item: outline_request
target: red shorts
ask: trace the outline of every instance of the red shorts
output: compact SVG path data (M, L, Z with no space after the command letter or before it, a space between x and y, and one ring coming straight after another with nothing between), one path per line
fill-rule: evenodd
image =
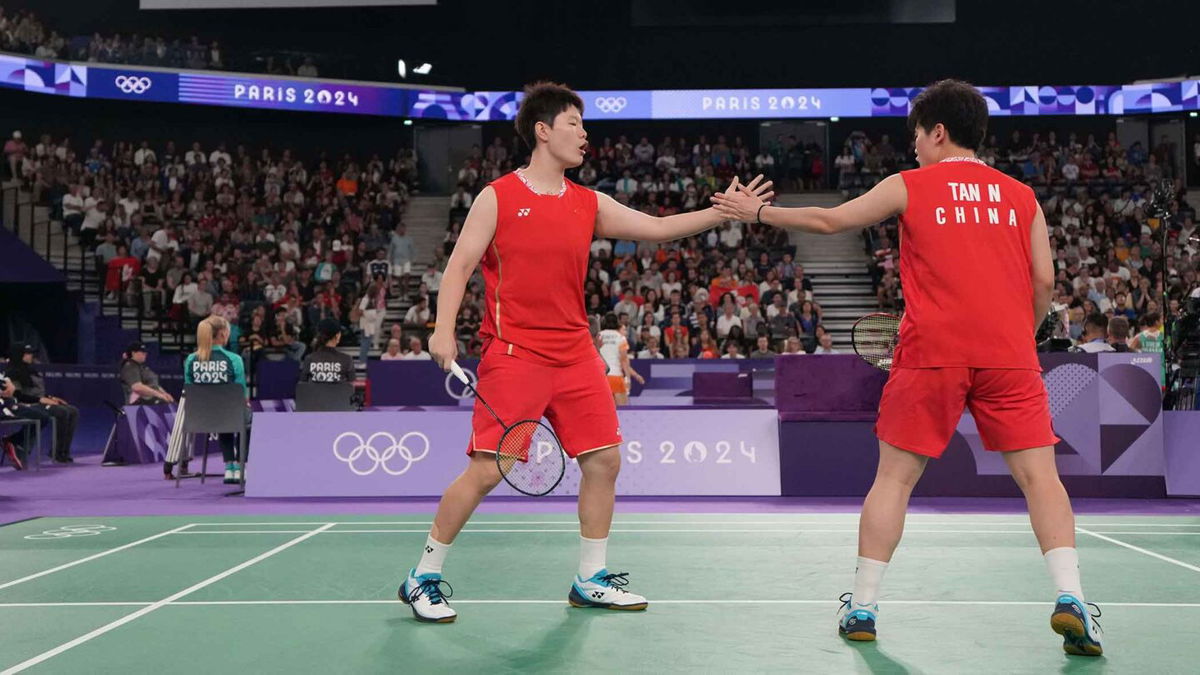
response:
M622 442L614 400L607 377L607 369L598 353L591 359L565 366L548 366L530 362L507 353L507 345L496 340L485 353L479 365L478 390L505 423L512 424L525 419L539 420L545 416L561 442L567 455L573 458L588 452L618 445ZM466 454L478 451L494 453L504 429L481 404L476 400L472 423L473 431Z
M944 368L900 368L892 370L882 394L875 431L878 438L900 449L935 458L941 456L955 431L965 405L972 413L985 448L991 451L1013 451L1055 445L1059 440L1052 430L1048 396L1039 371L1031 370L948 367Z

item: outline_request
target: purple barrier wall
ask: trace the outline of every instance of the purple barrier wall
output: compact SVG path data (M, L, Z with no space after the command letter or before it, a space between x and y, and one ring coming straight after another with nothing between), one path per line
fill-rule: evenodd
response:
M1200 411L1166 411L1164 415L1164 432L1165 440L1166 490L1168 495L1176 497L1200 497Z
M165 459L171 430L173 426L177 409L177 404L163 405L131 405L123 407L124 415L117 423L115 439L104 460L132 464L161 462ZM250 403L254 411L292 411L292 400L255 400ZM210 451L219 452L214 441ZM196 453L202 452L202 446L197 446ZM101 440L96 446L101 447L105 441ZM198 437L197 442L203 443Z
M784 421L839 420L846 421L875 419L882 388L887 379L887 373L874 368L855 355L786 355L777 357L775 373L776 404Z
M256 413L250 452L253 469L246 493L252 497L291 497L438 496L465 466L471 412L464 410L418 410L414 411L347 413ZM616 490L623 495L780 495L778 437L774 410L683 410L661 411L622 409L620 415L623 436L622 467ZM554 493L560 495L578 494L579 466L570 461L563 482ZM503 482L495 494L515 495Z
M647 380L644 386L633 380L629 406L636 407L671 405L686 406L705 403L703 398L698 403L693 396L694 378L697 374L725 373L730 374L745 373L750 379L751 398L736 398L733 405L768 406L774 405L774 361L769 359L711 360L648 360L634 359L631 366ZM372 404L378 406L471 406L470 400L464 401L463 386L431 362L419 361L369 361L368 378L371 384ZM473 377L478 366L478 359L460 359L460 365ZM721 404L733 407L730 400L723 400Z
M1054 428L1062 440L1056 447L1058 468L1075 496L1117 496L1162 497L1165 493L1159 355L1143 354L1042 354L1043 378L1049 391ZM781 410L780 442L783 492L787 495L862 495L869 488L877 458L877 441L873 433L873 421L813 421L814 414L800 418ZM932 462L914 494L930 496L1018 496L1001 454L985 451L971 415L965 412L942 459ZM806 371L797 371L794 377L805 378ZM833 412L831 419L846 419ZM780 373L790 373L781 365Z

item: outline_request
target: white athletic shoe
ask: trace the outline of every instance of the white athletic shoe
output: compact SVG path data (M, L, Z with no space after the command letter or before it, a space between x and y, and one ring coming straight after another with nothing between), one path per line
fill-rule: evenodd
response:
M635 611L644 610L649 606L645 597L627 591L623 588L627 583L627 573L610 574L606 569L602 569L586 581L577 575L569 593L568 602L575 607L592 607L616 610Z
M442 579L440 574L428 574L417 577L413 568L398 591L398 597L404 603L410 606L416 619L421 622L438 623L449 623L455 621L457 612L449 606L447 598L452 596L452 587Z

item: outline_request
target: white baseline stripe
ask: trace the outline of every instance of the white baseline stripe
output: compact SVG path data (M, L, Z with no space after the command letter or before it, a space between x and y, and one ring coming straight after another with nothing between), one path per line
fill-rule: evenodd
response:
M306 540L334 525L326 522L322 527L304 534L253 558L174 594L140 609L83 635L40 654L1 672L0 675L10 675L24 671L66 651L137 619L194 592L219 581Z
M609 532L620 533L683 533L706 534L716 533L739 534L786 533L801 534L814 534L835 533L852 534L857 533L857 529L813 529L795 528L723 529L701 528L680 529L658 528L640 528L634 529L612 528ZM578 527L572 528L532 528L484 529L466 528L461 532L481 533L579 533ZM1033 534L1032 529L1016 530L940 530L905 529L905 534ZM405 533L428 533L428 529L333 529L321 533L328 534ZM296 533L296 530L245 530L211 531L191 530L179 534L197 535L204 534L219 535Z
M97 559L115 553L167 536L187 531L194 524L189 524L166 531L110 549L46 570L7 582L0 585L1 590Z
M700 534L723 533L749 534L768 533L821 534L840 533L844 534L857 533L857 529L760 528L756 529L680 529L638 528L634 529L612 528L610 532L621 533L695 533ZM1032 529L1018 530L1005 530L987 529L983 530L915 529L905 529L905 534L1032 534ZM188 535L304 534L305 530L188 530L175 534ZM578 528L485 529L465 528L462 532L481 533L578 533ZM407 529L379 528L375 529L331 529L321 534L411 533L428 533L428 529ZM1092 532L1098 534L1144 536L1200 536L1200 532L1145 531L1110 531L1102 530Z
M275 600L181 601L169 603L171 607L239 606L351 605L397 605L399 600ZM698 604L727 605L837 605L837 599L781 599L741 600L735 599L677 600L652 600L651 604L683 605ZM1048 601L977 601L955 600L888 600L887 605L972 605L995 606L1046 606ZM81 602L77 603L0 603L0 609L15 608L150 606L158 603L132 602ZM1105 602L1104 607L1155 608L1200 608L1200 603ZM477 600L456 600L454 604L496 605L517 604L566 604L563 600L529 600L523 599Z
M846 519L818 520L759 520L745 521L723 520L697 520L679 519L675 520L614 520L613 525L775 525L841 524ZM1028 519L1005 521L996 520L972 521L963 520L933 521L916 518L910 515L906 522L919 526L948 525L963 527L1028 525ZM280 521L276 522L200 522L192 525L213 527L222 526L285 526L308 527L315 523L303 521ZM1112 522L1083 523L1089 527L1185 527L1200 528L1200 521L1192 523L1158 523ZM473 527L496 525L560 525L578 523L575 519L555 520L513 520L472 522ZM340 521L333 523L338 526L347 525L375 526L380 525L414 525L431 526L430 520L408 520L404 521ZM321 523L329 521L315 521Z
M1195 572L1200 572L1200 567L1142 548L1084 528L1076 527L1077 531L1088 535L1123 547Z

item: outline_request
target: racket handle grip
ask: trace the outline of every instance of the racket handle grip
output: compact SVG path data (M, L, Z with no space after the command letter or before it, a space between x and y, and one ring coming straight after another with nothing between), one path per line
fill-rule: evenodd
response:
M465 373L459 365L455 361L451 361L450 366L450 370L454 377L465 385L470 385L470 381Z

